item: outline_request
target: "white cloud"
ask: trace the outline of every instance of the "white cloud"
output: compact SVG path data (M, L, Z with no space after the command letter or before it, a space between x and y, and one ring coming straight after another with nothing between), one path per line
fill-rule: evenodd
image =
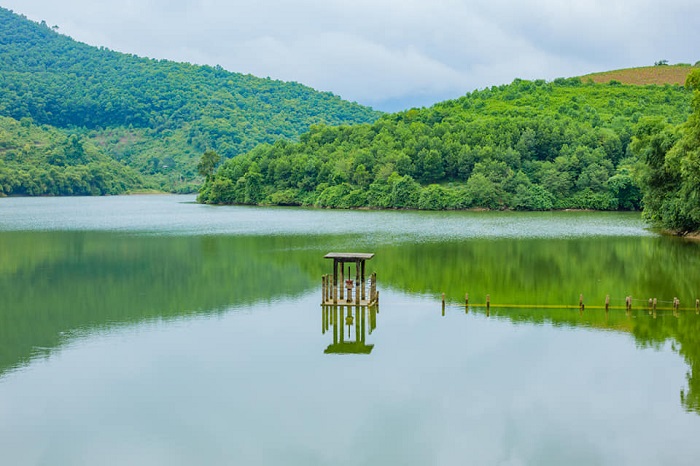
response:
M694 22L696 7L691 0L594 0L565 2L550 0L355 0L300 0L292 2L277 0L113 0L109 2L90 0L3 0L3 6L34 19L61 26L60 31L86 43L140 55L204 64L219 64L228 70L287 80L293 80L380 108L412 102L427 105L447 97L456 97L474 89L510 82L516 77L549 79L623 67L649 65L662 58L674 62L696 62L700 30Z

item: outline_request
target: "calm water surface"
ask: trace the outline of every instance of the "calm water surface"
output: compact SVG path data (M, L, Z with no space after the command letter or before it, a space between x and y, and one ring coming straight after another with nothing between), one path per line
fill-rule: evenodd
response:
M700 457L700 316L695 311L695 299L700 296L700 244L655 235L633 214L564 212L556 213L378 212L200 206L189 196L132 196L97 198L0 199L0 465L235 464L256 465L433 464L695 465ZM378 274L379 312L346 309L325 313L321 307L321 275L331 270L322 256L329 251L365 251L377 253L367 267ZM347 342L363 337L368 354L327 354L340 331ZM646 307L651 296L659 300L656 313ZM632 311L624 311L625 296L633 296ZM609 295L613 308L607 314L601 306ZM674 313L670 303L677 296L682 309ZM579 295L584 294L585 310L578 309ZM493 305L487 312L484 305L487 293Z

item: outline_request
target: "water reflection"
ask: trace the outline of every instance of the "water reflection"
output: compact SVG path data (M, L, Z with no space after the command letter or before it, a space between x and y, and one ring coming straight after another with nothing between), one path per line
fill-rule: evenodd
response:
M607 312L603 309L578 309L573 306L569 308L505 307L496 307L492 305L489 311L485 306L468 306L468 312L472 315L483 315L502 320L506 320L519 324L552 325L556 327L583 327L601 331L610 331L627 333L632 335L638 347L660 349L668 342L672 342L672 348L683 357L689 368L686 377L688 387L680 389L680 403L689 412L700 413L700 315L692 308L685 309L661 308L655 310L642 306L628 310L616 309ZM454 305L455 312L464 313L464 307Z
M547 324L627 332L640 347L656 348L670 341L688 365L688 385L680 394L682 405L690 411L700 412L700 318L692 311L700 292L700 245L669 238L645 237L600 237L564 239L472 239L420 242L409 236L399 243L380 236L366 236L358 247L356 235L161 236L87 231L49 232L6 232L0 234L0 377L20 366L50 355L77 335L156 320L184 319L203 314L223 314L239 308L318 293L318 277L329 270L322 256L329 251L360 248L377 253L372 265L381 278L383 289L410 299L434 295L437 307L443 291L448 303L459 303L462 316L466 291L475 304L491 294L491 316L525 324ZM322 308L323 335L329 340L326 352L370 353L375 342L371 339L377 320L376 310L351 307ZM570 302L576 309L497 309L496 302L547 304ZM635 299L631 314L593 309L604 304L607 295L611 296L611 306L622 305L628 295ZM656 317L649 315L645 303L652 296L660 302ZM682 308L675 313L660 309L678 297ZM576 305L582 293L586 300L586 310L580 313ZM487 311L473 307L465 318L473 318Z
M377 323L378 305L369 306L351 305L322 305L322 334L331 333L333 342L323 351L327 354L370 354L375 344L367 344L367 337L376 329Z

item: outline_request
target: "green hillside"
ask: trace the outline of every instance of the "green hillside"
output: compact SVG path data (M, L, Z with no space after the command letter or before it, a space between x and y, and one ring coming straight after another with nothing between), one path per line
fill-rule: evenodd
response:
M34 125L48 125L77 136L81 144L94 144L95 150L141 172L147 185L165 190L192 189L198 157L207 149L213 149L226 158L248 151L260 143L271 143L279 139L296 139L313 124L339 125L374 121L380 113L354 103L349 103L330 93L319 92L297 83L288 83L229 72L221 68L142 58L80 43L58 33L44 23L36 23L0 7L0 115L19 121L28 117ZM0 161L6 156L0 151Z
M89 141L83 141L75 134L69 135L55 128L33 125L28 118L19 121L6 117L0 117L0 196L4 194L29 195L96 195L117 194L144 187L143 177L134 170L110 158Z
M437 104L430 108L414 109L382 117L372 124L339 127L315 126L296 143L282 141L261 147L224 163L200 192L201 202L218 203L272 204L349 208L365 207L382 208L456 209L473 208L539 210L572 208L581 209L640 209L642 196L638 174L644 166L639 155L630 149L633 136L647 117L658 117L668 123L677 124L686 120L690 112L691 91L679 86L642 86L584 83L578 77L551 82L515 80L512 84L472 92L461 98Z

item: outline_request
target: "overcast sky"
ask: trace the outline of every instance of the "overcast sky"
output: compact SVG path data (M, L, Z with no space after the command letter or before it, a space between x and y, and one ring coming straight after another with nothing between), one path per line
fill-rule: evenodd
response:
M694 63L700 59L700 9L694 0L261 0L0 0L0 5L35 20L58 26L60 32L88 44L149 57L221 66L228 70L288 81L296 81L381 110L393 111L414 106L427 106L444 99L457 97L473 90L511 82L514 78L547 80L627 67L652 65L657 61Z

